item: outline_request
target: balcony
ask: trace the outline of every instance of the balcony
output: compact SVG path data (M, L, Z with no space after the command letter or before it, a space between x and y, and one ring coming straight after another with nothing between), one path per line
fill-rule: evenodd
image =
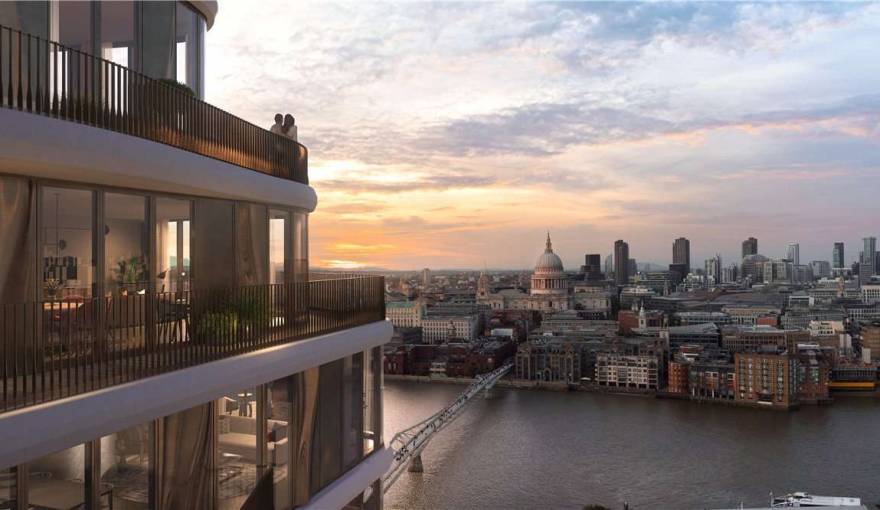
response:
M332 279L326 277L306 282L217 289L191 290L171 293L131 294L116 297L9 304L0 306L0 413L94 391L299 340L384 320L384 278L375 276L339 277Z
M112 62L0 25L0 107L87 125L164 144L272 176L308 185L308 151L304 146L290 139L272 133L196 98L191 91L172 82L153 79Z

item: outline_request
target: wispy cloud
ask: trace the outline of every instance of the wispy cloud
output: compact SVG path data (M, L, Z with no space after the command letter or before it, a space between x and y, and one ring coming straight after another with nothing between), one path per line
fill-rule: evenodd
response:
M585 251L608 253L615 238L630 236L638 259L667 260L670 237L689 235L697 258L718 251L736 253L739 235L800 236L804 252L827 258L827 231L799 230L786 224L824 225L830 217L840 225L837 237L856 240L868 224L846 218L876 217L880 207L867 183L880 175L880 65L880 4L848 2L735 3L731 2L443 3L290 3L276 1L254 9L246 2L222 3L217 23L208 36L208 100L255 122L268 125L276 110L295 114L303 143L309 146L312 181L320 196L320 207L311 219L312 257L316 264L340 267L507 266L528 265L541 244L542 231L550 227L561 236L556 246L565 260L578 260ZM831 204L829 197L847 196L845 203Z

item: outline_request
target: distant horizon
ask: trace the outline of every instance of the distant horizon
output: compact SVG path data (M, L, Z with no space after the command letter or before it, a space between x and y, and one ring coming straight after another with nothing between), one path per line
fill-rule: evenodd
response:
M309 149L310 180L318 195L318 208L310 218L311 259L316 265L344 269L363 267L532 267L549 229L566 268L579 267L584 253L610 254L615 239L627 239L633 259L670 260L672 240L682 235L691 239L693 267L719 252L727 264L738 259L742 238L758 237L762 255L781 258L788 242L801 242L801 261L830 260L833 241L846 241L847 265L857 257L862 236L880 237L880 202L876 198L880 164L880 58L880 4L874 3L365 3L355 4L307 3L291 9L288 3L267 1L255 9L247 3L222 2L216 24L207 34L208 57L206 100L267 128L275 112L291 112L296 117L300 139Z

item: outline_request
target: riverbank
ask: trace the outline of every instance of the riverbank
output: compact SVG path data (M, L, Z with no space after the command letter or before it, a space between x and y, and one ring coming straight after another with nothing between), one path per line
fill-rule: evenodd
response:
M562 382L537 381L513 379L503 379L496 382L496 387L515 389L538 390L560 392L581 392L628 396L651 397L664 400L679 400L703 404L764 409L771 409L779 411L792 411L804 406L831 406L834 399L844 397L867 397L880 399L880 391L871 394L850 392L835 394L833 398L817 402L803 403L785 408L765 406L725 399L695 398L685 395L653 390L602 387L593 385L573 384ZM428 384L469 385L475 382L475 378L457 377L438 377L407 375L385 374L384 379L390 381L401 381L423 383Z

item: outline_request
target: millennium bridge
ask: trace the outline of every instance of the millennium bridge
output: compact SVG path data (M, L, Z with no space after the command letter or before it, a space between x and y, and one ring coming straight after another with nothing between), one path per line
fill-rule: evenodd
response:
M385 493L389 489L405 470L412 472L423 472L421 454L433 437L440 432L461 415L467 406L471 402L482 393L486 392L494 386L496 382L509 372L513 366L512 360L495 370L485 374L478 375L473 383L449 405L422 421L396 434L389 443L395 454L391 467L382 479Z

